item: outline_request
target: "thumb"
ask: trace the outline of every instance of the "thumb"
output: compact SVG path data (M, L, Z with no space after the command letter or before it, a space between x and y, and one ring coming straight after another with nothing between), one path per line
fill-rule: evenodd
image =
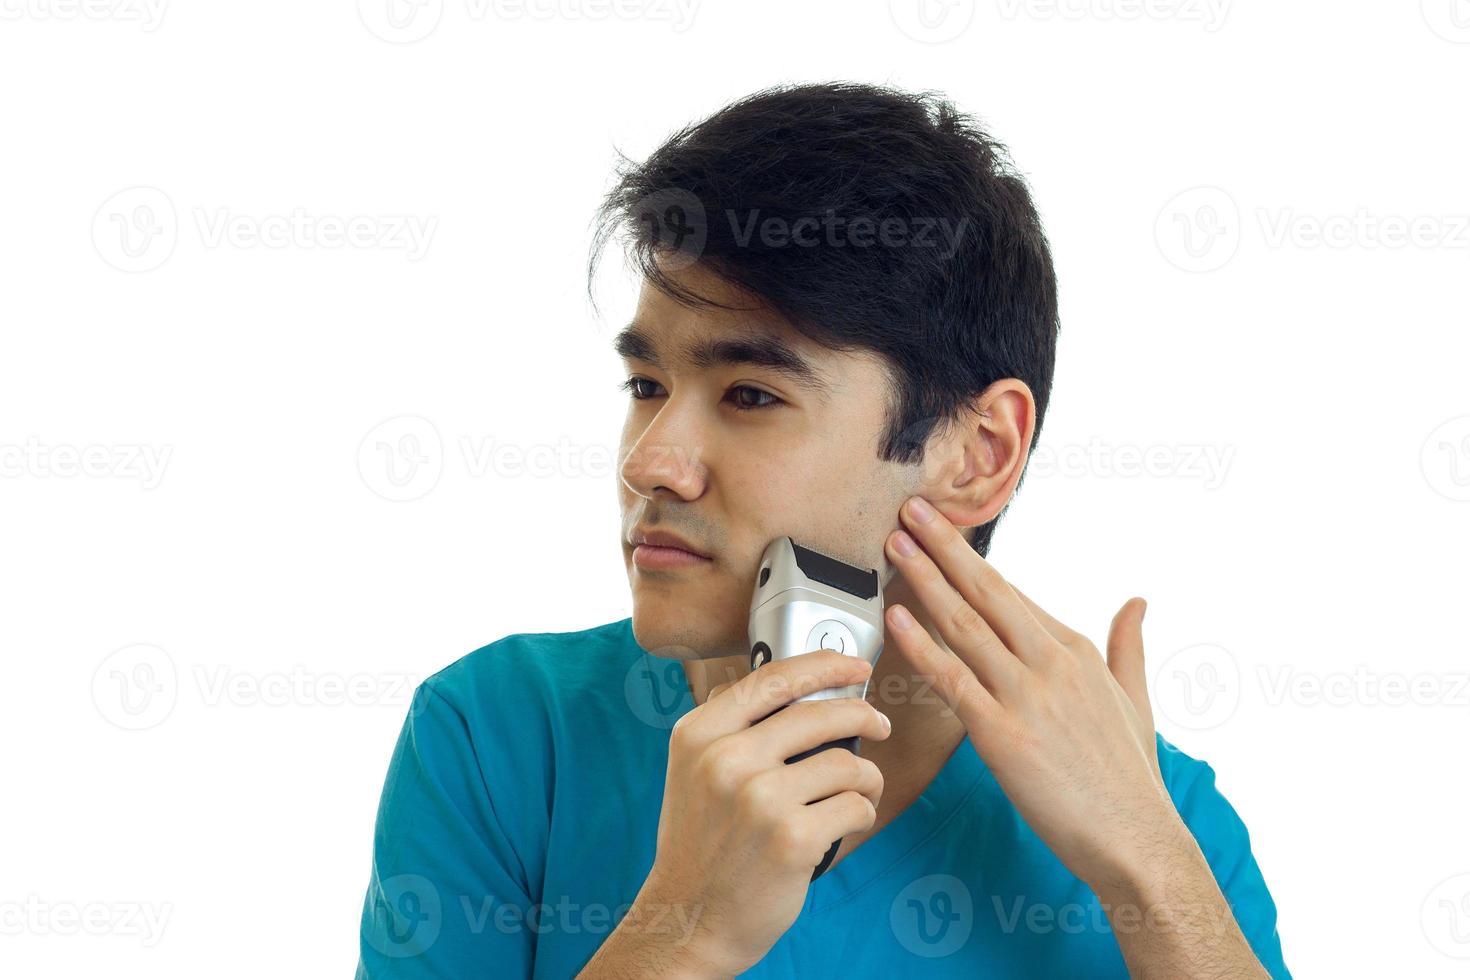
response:
M1113 617L1108 634L1106 659L1110 672L1132 702L1139 716L1152 730L1153 720L1147 689L1142 631L1142 622L1147 604L1142 597L1134 597L1127 601Z

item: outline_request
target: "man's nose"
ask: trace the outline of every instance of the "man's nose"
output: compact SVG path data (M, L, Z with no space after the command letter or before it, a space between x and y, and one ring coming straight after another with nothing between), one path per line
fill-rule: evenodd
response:
M671 416L667 404L657 417L639 437L628 452L621 465L621 478L628 487L641 496L650 497L660 488L674 492L684 499L693 500L702 494L706 478L703 438L697 425Z

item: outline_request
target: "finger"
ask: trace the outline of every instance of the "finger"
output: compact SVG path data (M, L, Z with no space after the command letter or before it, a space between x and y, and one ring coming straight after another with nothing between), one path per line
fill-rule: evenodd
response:
M895 547L896 536L903 532L896 532L888 538L889 557L912 589L946 643L980 680L999 694L1019 681L1024 665L998 636L984 616L954 588L922 548L909 556L902 555ZM904 607L894 604L885 614L892 633L904 630L893 611Z
M708 739L744 730L776 710L802 696L832 687L841 687L859 683L870 675L872 667L864 660L832 650L818 650L770 662L732 683L717 696L712 694L702 707L698 717L690 722Z
M1014 584L1008 582L1010 587L1033 615L1058 641L1066 645L1079 638L1081 634L1062 623L1033 601Z
M1108 635L1106 659L1110 671L1119 685L1128 696L1140 718L1153 730L1153 719L1147 689L1142 632L1142 622L1147 602L1139 597L1134 597L1124 604L1112 619Z
M803 836L810 838L806 849L812 854L810 864L814 868L824 857L832 842L846 836L863 833L873 826L876 819L876 806L863 794L853 791L846 791L802 808Z
M968 662L939 646L924 628L914 621L911 614L900 605L889 607L890 637L903 655L915 668L921 677L932 682L940 697L971 732L978 731L983 721L998 709L997 699L983 678L977 675ZM1011 660L1010 670L1019 670L1019 665L1004 652L997 655Z
M914 561L927 556L970 606L979 612L1008 649L1023 662L1035 665L1054 655L1053 639L1030 612L996 569L978 554L957 528L931 505L914 496L899 510L906 529L920 546L920 554L909 560ZM920 520L914 509L918 502L930 516L929 521Z
M839 698L822 700L797 702L776 710L774 714L744 731L728 736L747 744L751 753L769 765L780 763L804 751L838 739L854 736L876 740L887 739L891 728L882 712L864 700L856 698Z
M835 748L822 751L798 762L765 770L751 780L763 784L760 791L769 792L777 798L803 804L817 802L842 792L851 790L860 793L877 806L880 800L884 783L881 771L875 763L856 755L844 748Z

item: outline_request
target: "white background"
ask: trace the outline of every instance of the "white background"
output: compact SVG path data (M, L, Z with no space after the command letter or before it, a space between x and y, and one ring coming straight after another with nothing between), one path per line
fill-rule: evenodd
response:
M997 534L991 560L1037 600L1102 645L1109 616L1134 593L1150 600L1145 632L1161 731L1209 763L1242 816L1277 902L1286 961L1298 976L1463 976L1470 963L1465 564L1470 538L1470 342L1467 337L1470 10L1464 0L1377 3L1082 0L912 3L634 2L618 7L431 0L395 27L384 4L0 0L0 311L0 573L6 785L0 816L0 972L13 977L350 976L381 780L414 683L467 651L512 632L578 629L629 615L612 466L625 396L608 341L630 312L634 286L610 252L595 318L583 290L589 220L620 148L639 158L672 130L772 82L854 79L941 90L1003 138L1032 183L1056 253L1063 321L1054 397L1032 474ZM332 227L353 219L356 240L331 246Z

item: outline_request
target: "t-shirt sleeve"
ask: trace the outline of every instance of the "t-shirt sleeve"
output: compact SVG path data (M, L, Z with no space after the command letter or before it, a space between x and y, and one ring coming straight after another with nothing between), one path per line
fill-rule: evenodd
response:
M1277 928L1277 914L1275 904L1251 850L1248 828L1227 799L1216 787L1214 770L1205 762L1191 758L1160 738L1158 746L1161 764L1166 767L1167 783L1179 813L1195 837L1249 945L1274 980L1290 980L1291 975L1284 963Z
M521 918L496 914L505 905L530 908L525 870L496 811L496 794L508 789L488 786L464 715L432 685L432 678L418 686L391 759L377 812L371 876L363 907L357 980L461 980L479 977L530 977L533 963L533 937Z

